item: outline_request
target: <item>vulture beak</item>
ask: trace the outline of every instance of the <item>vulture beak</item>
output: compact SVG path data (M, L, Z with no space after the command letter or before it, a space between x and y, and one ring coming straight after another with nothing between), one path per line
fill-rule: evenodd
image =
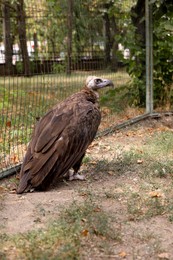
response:
M108 86L112 86L113 87L114 85L112 81L108 79L104 79L99 77L93 76L88 76L86 80L86 87L87 87L91 89L96 91L100 89Z
M98 82L96 85L96 89L99 89L110 86L113 87L114 87L114 85L112 81L108 79L102 79L102 81Z

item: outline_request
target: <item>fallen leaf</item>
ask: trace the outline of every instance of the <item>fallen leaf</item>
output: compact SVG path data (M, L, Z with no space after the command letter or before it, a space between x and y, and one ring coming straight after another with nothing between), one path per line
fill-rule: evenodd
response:
M11 127L11 121L7 121L6 124L7 127Z
M163 195L161 192L157 191L153 191L149 193L150 197L154 198L155 197L162 197Z
M170 255L166 252L159 254L158 257L160 259L170 259L169 256Z
M87 196L89 194L86 192L82 192L78 195L81 196Z
M97 164L97 161L92 161L92 164L95 165Z
M168 130L168 127L167 126L163 126L161 127L160 127L156 130L163 132Z
M127 253L123 251L119 253L119 256L123 258L125 258L127 255Z
M100 143L96 142L92 142L89 147L90 148L94 147Z
M14 163L18 163L19 161L19 159L17 155L15 155L11 157L11 159L13 162Z
M137 160L137 164L142 164L143 162L143 160L139 159Z
M112 171L108 171L109 176L110 175L114 175L114 172Z
M6 191L6 188L2 186L0 186L0 193L2 193Z
M84 236L88 236L89 232L87 229L84 229L82 232L83 237Z
M94 210L94 212L100 212L102 210L98 207L97 206Z

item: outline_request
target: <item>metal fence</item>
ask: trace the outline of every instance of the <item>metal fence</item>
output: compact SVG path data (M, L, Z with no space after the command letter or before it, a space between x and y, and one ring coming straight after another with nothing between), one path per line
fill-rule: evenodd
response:
M127 71L127 61L129 58L129 50L118 41L113 42L111 36L107 35L106 41L101 37L103 28L99 29L96 35L91 31L92 35L86 44L82 42L88 40L83 36L90 31L86 26L100 26L100 19L95 20L90 15L91 24L85 25L86 20L79 21L84 24L79 28L77 15L83 10L83 2L76 7L72 20L78 30L83 30L80 36L84 38L78 43L79 34L72 33L72 24L68 26L70 19L70 8L68 4L73 1L57 1L57 11L51 2L42 0L36 2L31 1L17 1L20 3L15 5L15 1L2 1L2 13L0 18L2 27L2 36L0 46L0 107L1 111L0 126L0 178L1 178L19 169L35 124L38 119L50 108L55 104L83 87L87 75L94 74L109 78L113 80L118 91L104 91L101 95L102 122L99 131L101 133L114 128L116 125L136 116L145 114L145 111L151 113L153 109L152 84L152 39L151 16L149 9L148 1L146 1L146 34L147 38L146 53L147 83L147 109L130 107L126 112L121 113L121 110L126 109L126 103L132 93L130 87L127 87L131 79ZM129 13L136 1L125 0L111 12L116 12L116 8L119 8L115 15L116 19L115 31L118 30L125 36L129 32L127 26L132 27L131 20ZM67 7L68 14L67 27L64 22L66 18L63 11ZM109 44L112 48L110 53L105 54L105 50ZM110 22L105 15L105 27ZM117 57L113 52L115 46L117 51ZM76 47L73 46L73 41L76 41ZM68 6L60 6L67 2ZM70 36L72 41L71 45L69 44ZM125 95L121 97L121 93Z

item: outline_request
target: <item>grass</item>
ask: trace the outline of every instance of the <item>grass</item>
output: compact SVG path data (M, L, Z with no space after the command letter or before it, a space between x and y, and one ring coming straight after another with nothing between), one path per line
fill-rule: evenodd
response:
M1 92L0 99L0 104L1 108L6 112L6 110L13 109L15 113L16 111L15 109L17 105L21 110L25 110L26 105L27 107L32 105L40 107L39 112L43 112L42 109L44 110L56 103L62 100L73 93L79 91L83 86L87 77L88 73L84 72L82 73L73 73L70 77L65 74L53 75L49 75L35 76L31 78L19 77L21 78L15 77L0 78L0 88ZM124 72L113 73L98 71L97 74L99 76L111 78L117 86L120 86L129 80L128 74Z
M88 171L93 172L97 178L107 179L111 177L114 178L124 178L124 185L104 190L104 195L100 195L108 199L125 201L128 219L132 221L150 219L158 215L166 215L168 220L172 222L173 220L173 209L172 205L173 185L172 187L173 179L173 169L172 146L173 138L172 131L159 131L146 138L143 146L133 146L132 144L130 149L126 151L117 147L111 149L115 151L115 155L110 159L104 159L104 154L102 159L87 159L87 165ZM126 184L126 178L132 180ZM118 154L116 157L116 152L118 149Z
M63 100L68 96L75 92L79 91L83 86L89 72L77 72L68 77L66 74L61 73L57 75L44 75L34 76L30 78L20 77L0 77L0 108L2 112L2 116L0 118L0 127L1 131L0 136L0 149L4 153L0 155L2 162L5 161L4 155L13 153L14 147L18 147L18 145L26 144L29 142L36 120L44 114L55 104ZM99 76L111 78L115 82L116 86L120 86L129 80L129 77L127 73L123 71L116 73L98 71L95 73ZM110 108L112 109L113 105L110 101ZM103 91L103 95L106 95L107 91ZM22 157L18 154L19 159L20 161Z
M171 255L172 245L168 246L172 243L173 203L173 165L171 144L172 142L172 131L154 131L150 134L142 135L138 136L138 141L142 138L141 142L134 142L138 134L134 134L132 138L127 129L122 137L123 141L122 145L116 143L115 137L105 137L98 140L86 156L83 161L83 171L93 173L84 184L74 185L74 189L77 194L78 201L73 201L70 206L63 208L60 213L60 217L41 229L36 229L26 233L13 235L1 234L1 246L0 255L2 259L95 259L128 258L131 259L158 259L163 256L167 256L167 252ZM46 205L41 204L36 207L46 218ZM36 220L40 223L42 215L40 214ZM129 140L134 140L127 149L126 145L129 144ZM109 145L109 151L103 152L107 147ZM64 195L65 190L61 190L60 194ZM98 145L99 147L99 158L98 155ZM168 241L165 246L164 241ZM93 147L95 147L96 154Z
M159 129L145 136L136 134L131 137L126 128L127 134L122 135L124 140L122 145L116 144L116 140L112 137L112 139L107 141L106 137L99 139L95 146L100 149L95 151L90 151L83 160L83 172L90 173L95 173L88 177L88 188L84 183L85 188L77 191L81 202L73 201L71 205L61 211L60 217L52 222L43 229L32 230L23 234L9 235L1 233L0 238L1 242L0 259L92 259L108 259L115 258L120 259L127 256L132 259L160 259L160 255L168 258L166 253L173 249L169 247L170 231L164 237L164 231L168 229L172 230L173 216L173 160L172 148L173 138L172 131ZM12 134L12 127L6 126L7 132L11 141L15 138L15 133ZM0 207L3 207L4 193L0 198ZM134 138L138 138L138 143L133 142ZM168 241L166 247L162 241ZM18 140L18 144L22 141L21 136ZM116 100L112 98L110 105ZM44 209L38 208L45 214ZM41 217L35 219L39 222ZM75 86L75 76L74 79L74 88ZM143 140L142 144L139 139ZM31 119L31 127L33 123Z
M173 169L172 148L173 136L171 131L164 131L166 132L162 132L153 134L152 138L146 138L145 145L141 148L140 149L132 147L129 151L124 152L119 155L116 162L117 166L120 171L124 172L124 170L131 169L129 170L134 171L142 168L144 173L142 177L147 177L147 175L151 176L153 175L161 177L165 177L167 174L173 177Z
M110 220L111 218L107 213L103 211L101 207L93 201L91 197L82 203L73 202L68 208L63 210L60 214L60 218L51 223L47 228L33 231L27 233L10 236L1 233L1 252L0 250L1 259L47 259L81 259L82 255L86 255L86 250L93 251L89 247L91 242L92 243L98 242L97 247L99 252L111 251L111 247L105 249L105 242L107 241L111 242L120 241L120 232L112 229Z

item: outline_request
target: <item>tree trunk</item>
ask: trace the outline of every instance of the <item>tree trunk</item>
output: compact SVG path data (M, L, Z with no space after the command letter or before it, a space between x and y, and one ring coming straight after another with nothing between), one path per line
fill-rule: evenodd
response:
M17 7L17 17L18 29L20 45L22 56L23 61L23 65L24 75L27 76L31 76L30 65L29 57L27 47L26 27L26 20L25 22L26 17L24 7L24 0L18 0Z
M6 74L9 75L12 73L13 69L12 61L13 51L13 47L12 45L13 43L11 35L11 31L10 14L10 3L8 1L4 1L6 2L2 3L2 7L3 23L3 33L4 37L5 55L5 62Z
M72 53L72 35L73 19L73 0L68 0L68 13L67 17L68 21L67 19L68 30L67 45L67 66L66 71L69 76L71 73L71 69Z
M111 38L110 23L110 21L109 16L107 12L106 12L103 17L105 26L105 62L107 67L110 66L111 62L111 55L110 57L111 49L111 44L110 46Z
M140 47L142 51L146 52L145 51L145 8L145 1L141 0L138 0L136 5L131 8L131 16L132 22L135 27L135 37L134 41L136 42L136 45ZM135 58L136 66L137 67L139 66L143 68L141 71L141 75L139 76L139 80L141 80L143 82L145 82L146 75L145 66L145 59L143 58L137 57ZM141 84L140 83L138 87L139 93L139 99L140 105L144 105L145 101L146 93L145 86Z
M118 29L114 16L111 21L113 32L113 37L112 42L113 40L112 49L112 55L111 70L115 72L118 70L118 60L117 56L118 46L118 42L116 40L116 36L118 33Z
M34 48L34 59L37 60L38 58L38 44L37 33L35 33L33 34Z

